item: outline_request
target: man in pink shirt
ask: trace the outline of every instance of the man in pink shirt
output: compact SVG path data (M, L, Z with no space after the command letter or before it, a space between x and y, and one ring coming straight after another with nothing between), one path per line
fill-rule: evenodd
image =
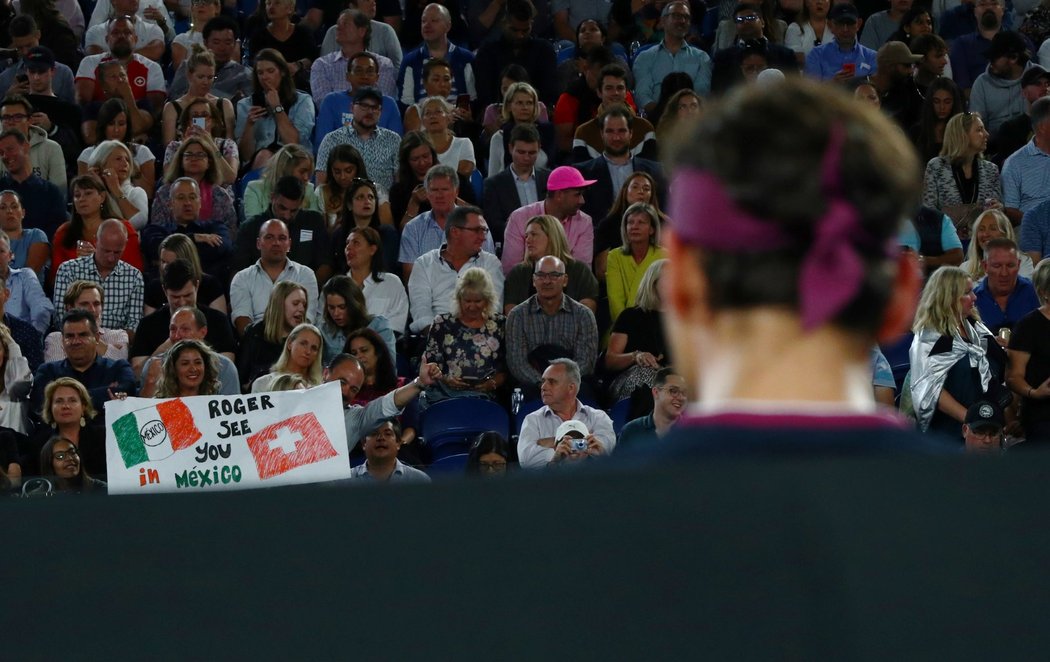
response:
M526 225L531 218L541 215L552 215L563 224L573 258L591 267L593 260L593 237L594 231L592 219L589 215L580 211L584 203L583 188L594 184L596 180L586 180L576 168L569 166L560 166L549 174L546 199L519 208L509 215L504 235L504 243L501 262L505 274L524 259L524 238Z

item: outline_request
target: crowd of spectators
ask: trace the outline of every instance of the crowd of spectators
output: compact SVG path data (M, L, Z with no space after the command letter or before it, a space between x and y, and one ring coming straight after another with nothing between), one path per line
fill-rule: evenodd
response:
M107 399L137 395L156 397L302 388L337 379L343 386L351 448L368 459L355 477L419 479L409 464L427 464L414 429L428 407L450 398L494 400L522 421L518 441L482 436L468 466L471 473L498 474L517 459L527 469L613 453L619 444L608 413L626 400L628 447L651 445L680 415L689 394L664 341L659 281L668 250L661 242L669 186L659 154L713 99L743 85L774 85L784 77L810 77L844 89L894 120L923 159L923 204L905 224L898 243L918 256L930 283L920 305L906 383L893 383L922 426L960 436L971 404L994 400L1013 439L1050 440L1039 400L1050 396L1038 329L1050 286L1041 263L1050 245L1050 51L1039 7L985 0L932 11L909 0L874 3L668 0L598 3L563 0L409 3L344 0L189 1L81 0L60 13L52 0L0 16L0 264L2 440L0 467L12 481L31 471L59 476L64 489L96 489L107 468L96 445ZM410 415L376 429L419 395ZM883 368L872 385L887 384Z

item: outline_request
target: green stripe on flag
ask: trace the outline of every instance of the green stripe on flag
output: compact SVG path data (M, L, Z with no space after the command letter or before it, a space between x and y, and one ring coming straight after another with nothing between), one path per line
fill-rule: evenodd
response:
M124 464L127 468L150 461L139 433L137 418L134 413L128 413L116 420L112 426Z

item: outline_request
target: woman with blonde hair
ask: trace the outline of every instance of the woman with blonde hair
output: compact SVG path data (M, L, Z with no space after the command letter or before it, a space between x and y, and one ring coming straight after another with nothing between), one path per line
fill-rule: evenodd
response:
M610 251L608 257L606 279L610 318L614 322L625 308L634 305L640 283L648 268L654 262L667 257L667 251L660 244L660 215L656 208L644 202L638 202L629 206L623 215L621 225L621 236L622 244L619 249Z
M454 290L451 313L436 316L430 327L425 353L428 359L441 367L443 378L422 394L420 408L451 397L480 397L493 399L506 380L505 317L499 313L499 301L491 278L485 270L475 267L466 270L459 279Z
M251 393L270 391L275 380L282 374L298 374L310 386L316 386L322 383L323 373L322 359L324 342L320 330L311 323L301 323L292 330L284 343L282 352L277 360L271 367L270 374L261 375L252 384Z
M1013 241L1017 241L1014 229L1010 221L1000 209L990 209L983 212L977 217L972 226L971 239L967 252L967 259L960 265L971 277L976 282L985 276L985 271L983 265L985 246L989 240L997 238L1007 238ZM1019 275L1031 279L1035 268L1030 257L1022 251L1017 251L1020 262L1020 270Z
M0 324L0 428L7 428L26 435L28 429L28 421L24 398L12 396L12 387L27 387L33 381L28 362L6 326ZM9 467L0 467L10 475Z
M1002 192L999 168L993 163L985 159L983 154L988 144L989 135L979 114L966 112L949 119L944 132L944 142L939 156L930 160L926 167L923 188L923 205L940 210L953 220L960 238L964 242L970 238L969 215L977 209L1002 206Z
M203 341L192 339L183 339L175 343L164 357L161 376L154 397L160 398L183 397L218 394L220 390L218 358L214 351Z
M200 204L199 219L222 222L228 228L231 239L235 239L238 226L238 222L233 195L223 185L223 176L219 164L224 164L229 169L212 138L203 132L186 138L182 141L165 169L164 182L156 191L152 206L150 225L166 225L174 223L174 213L172 207L172 188L176 180L185 177L192 178L197 185Z
M443 97L432 96L421 101L418 105L422 120L421 129L437 154L439 163L455 168L463 180L467 182L476 168L476 159L473 145L469 139L456 136L451 128L454 107Z
M649 203L657 212L661 227L668 219L660 209L655 179L648 172L636 171L628 176L623 183L609 212L596 228L594 238L594 272L599 281L605 281L609 252L622 246L623 240L621 231L624 214L631 205L640 202Z
M99 177L105 186L109 199L120 212L120 218L125 219L137 230L145 226L148 220L149 206L147 192L142 188L134 185L130 182L138 170L130 150L124 143L118 140L106 140L97 145L88 160L88 171Z
M605 358L605 369L617 374L609 387L609 392L614 401L629 397L640 386L651 386L658 370L670 364L669 353L665 345L663 329L663 304L659 289L659 282L667 259L659 259L651 263L644 273L638 286L635 304L625 309L616 319L612 328Z
M910 349L910 388L912 404L921 431L936 431L958 439L968 408L978 400L985 399L997 402L1005 409L1010 403L1012 396L1002 383L1007 357L990 331L980 320L971 276L960 268L946 266L939 269L931 275L922 294L913 325L915 336Z
M106 476L105 449L105 431L103 426L98 424L98 413L87 390L82 383L72 377L61 377L48 384L44 391L44 399L41 415L44 425L38 427L30 438L29 452L22 456L23 475L39 475L45 468L38 465L38 452L49 439L57 435L64 437L75 445L86 467L93 475Z
M509 86L504 94L501 112L501 127L492 134L489 144L488 172L489 176L497 174L510 164L510 149L511 135L515 126L526 124L535 126L539 135L540 150L535 163L535 168L546 168L554 147L554 137L553 126L548 122L540 122L541 110L543 106L539 99L537 91L528 82L515 82Z
M292 281L280 281L274 286L262 319L247 327L239 349L237 366L242 384L246 389L261 375L270 372L271 367L282 355L287 339L293 330L308 320L309 295L305 287Z
M191 131L187 111L192 107L202 102L208 103L215 113L205 127L207 131L216 130L212 135L216 138L232 138L235 121L234 107L230 99L217 97L214 93L215 74L217 69L214 55L202 46L195 45L188 57L186 70L187 92L177 99L170 100L164 106L162 113L162 141L166 146L177 139L180 132L185 136Z
M505 315L516 306L535 294L533 275L535 263L544 256L551 255L559 258L565 264L568 281L565 294L596 312L599 293L598 282L587 265L573 258L562 224L554 216L540 215L532 218L525 225L525 252L523 261L510 270L504 284L504 302L503 311Z
M299 178L303 183L305 191L302 203L302 209L318 210L314 188L310 181L314 168L313 156L304 148L297 144L289 144L280 148L274 155L259 178L247 184L245 188L243 204L245 220L262 213L269 207L272 193L278 180L289 175Z

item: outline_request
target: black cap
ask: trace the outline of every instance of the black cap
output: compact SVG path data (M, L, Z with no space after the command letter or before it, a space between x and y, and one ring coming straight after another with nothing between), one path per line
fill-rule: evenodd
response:
M364 86L357 89L354 93L354 103L359 103L364 100L371 99L379 102L381 106L383 99L383 95L377 88L370 86Z
M1021 79L1021 85L1022 87L1038 83L1043 79L1047 79L1050 80L1050 73L1040 65L1032 65L1026 69Z
M1001 429L1005 426L1005 418L1003 410L996 404L989 401L981 400L973 404L967 411L964 422L972 428L985 427L997 427Z
M53 53L48 47L42 46L37 46L30 49L24 59L24 63L27 68L38 71L50 69L54 68L56 61Z
M846 23L857 22L859 19L859 14L857 8L853 5L849 3L840 3L832 6L827 15L828 20L840 23Z
M1029 59L1031 55L1024 39L1019 33L1011 31L1000 31L993 38L990 47L983 53L988 60L993 60L1003 56L1015 55L1020 56L1024 55L1025 59Z

